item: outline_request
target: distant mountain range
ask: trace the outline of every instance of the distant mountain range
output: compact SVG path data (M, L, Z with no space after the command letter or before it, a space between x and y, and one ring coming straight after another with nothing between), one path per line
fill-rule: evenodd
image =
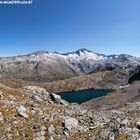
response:
M74 52L65 53L61 54L56 52L40 51L32 53L25 55L10 57L1 57L0 60L0 74L1 76L12 77L27 80L43 82L65 79L76 76L80 75L93 73L101 71L109 70L113 70L117 68L125 69L127 72L132 71L137 68L140 64L140 58L125 54L117 55L107 55L95 53L91 51L84 48L78 50Z
M118 67L121 68L130 69L136 67L140 64L140 58L135 57L130 55L125 54L117 55L107 55L95 53L86 49L82 48L84 49L80 49L74 52L67 53L65 54L61 54L60 57L64 58L64 59L68 64L70 66L76 71L80 73L81 74L89 73L94 72L106 70L110 70L114 69Z

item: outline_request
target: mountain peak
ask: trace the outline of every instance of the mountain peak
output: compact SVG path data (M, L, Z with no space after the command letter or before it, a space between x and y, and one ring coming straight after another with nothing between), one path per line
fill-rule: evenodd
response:
M89 52L93 52L85 48L82 48L77 50L76 51L65 53L63 53L63 55L76 54L78 54L79 55L81 51L82 53Z
M82 48L76 51L77 52L93 52L85 48Z
M28 54L31 55L36 55L41 54L50 53L47 51L41 50L43 51L38 51Z

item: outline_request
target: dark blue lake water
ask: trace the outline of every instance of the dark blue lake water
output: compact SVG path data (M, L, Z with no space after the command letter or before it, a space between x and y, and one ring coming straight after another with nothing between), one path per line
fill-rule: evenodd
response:
M89 89L89 90L72 91L68 92L62 92L58 94L62 97L61 98L71 103L78 103L80 104L87 101L92 99L95 98L107 95L110 91L111 93L111 90L104 90L100 89L100 90Z

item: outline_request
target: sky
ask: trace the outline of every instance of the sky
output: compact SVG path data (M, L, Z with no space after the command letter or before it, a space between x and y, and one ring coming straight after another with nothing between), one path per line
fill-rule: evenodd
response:
M80 48L86 48L94 52L102 53L107 54L119 54L123 53L130 54L136 56L140 56L140 1L138 0L33 0L33 3L30 5L0 5L0 56L10 56L14 55L25 54L36 51L43 50L50 51L65 52L74 51Z

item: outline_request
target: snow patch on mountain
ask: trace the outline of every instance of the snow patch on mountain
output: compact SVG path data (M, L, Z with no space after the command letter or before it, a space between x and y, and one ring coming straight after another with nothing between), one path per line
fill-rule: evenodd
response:
M9 67L23 63L26 64L31 64L37 63L39 62L48 64L53 65L60 62L64 62L74 70L77 72L81 74L85 74L87 73L100 71L107 70L111 70L116 68L119 67L127 69L131 69L140 65L140 58L129 55L124 54L118 55L107 55L96 53L86 49L80 49L74 52L65 53L61 54L56 52L40 51L33 53L27 55L10 57L0 58L0 66L1 70L3 68Z
M75 70L82 74L89 73L93 71L93 72L105 70L111 70L116 68L117 67L125 68L126 69L130 69L139 65L140 65L140 58L139 58L132 56L124 54L118 55L107 55L95 53L86 49L79 49L81 50L77 50L77 51L64 54L59 54L60 57L64 58L67 63Z

